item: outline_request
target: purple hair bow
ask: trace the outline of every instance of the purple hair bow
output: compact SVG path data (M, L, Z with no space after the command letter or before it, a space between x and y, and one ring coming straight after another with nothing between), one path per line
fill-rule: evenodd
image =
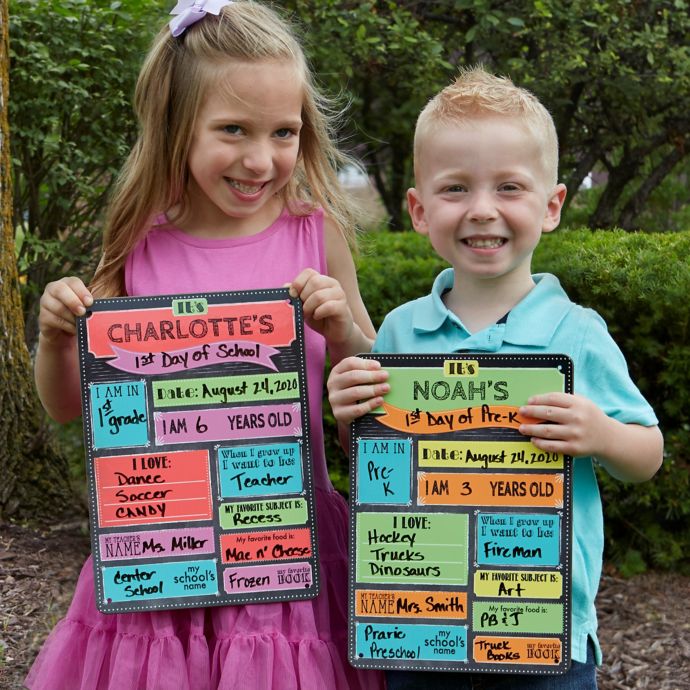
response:
M201 19L208 13L218 15L223 7L232 4L232 0L180 0L170 14L178 15L169 22L170 29L173 37L178 37L189 27Z

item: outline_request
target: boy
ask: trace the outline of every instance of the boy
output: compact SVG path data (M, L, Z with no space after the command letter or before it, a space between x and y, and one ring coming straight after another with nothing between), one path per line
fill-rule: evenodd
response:
M609 335L602 319L593 311L571 303L555 277L549 274L531 275L531 259L542 233L556 229L567 189L557 182L558 148L555 128L549 113L532 94L477 67L464 72L429 103L418 118L414 146L416 186L407 192L408 208L416 232L428 236L436 252L452 265L436 277L431 294L392 310L383 323L372 351L398 353L446 353L464 351L503 353L563 353L573 357L576 395L553 393L532 397L520 412L551 424L523 424L519 429L540 449L574 456L573 497L572 667L565 676L431 673L399 671L387 673L388 689L417 688L528 688L536 690L596 688L595 661L601 663L594 602L601 571L603 543L602 509L593 464L595 458L610 474L624 481L645 481L653 476L662 463L663 441L654 413L630 379L624 357ZM349 422L379 406L388 388L386 372L374 361L348 357L334 368L328 382L330 402L342 433Z

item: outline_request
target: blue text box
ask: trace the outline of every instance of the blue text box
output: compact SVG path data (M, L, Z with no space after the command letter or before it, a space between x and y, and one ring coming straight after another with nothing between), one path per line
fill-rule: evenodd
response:
M214 559L172 562L152 564L142 564L135 566L122 566L106 567L102 568L103 578L104 596L107 603L138 601L156 599L216 595L218 591L218 583L216 563Z
M218 461L221 496L235 498L255 496L301 493L303 489L301 443L276 443L262 445L223 447L218 448Z
M412 443L410 439L362 439L358 440L357 495L359 503L408 505L411 500L411 459Z
M508 513L478 513L476 525L477 535L477 563L484 565L553 566L560 564L560 517L554 513L545 514L541 513L528 514Z
M143 381L123 381L111 383L92 384L89 388L93 442L94 449L122 447L144 446L148 444L148 414L146 398L146 387Z
M428 660L461 662L467 660L467 626L371 623L358 622L356 626L356 653L359 659L392 660Z

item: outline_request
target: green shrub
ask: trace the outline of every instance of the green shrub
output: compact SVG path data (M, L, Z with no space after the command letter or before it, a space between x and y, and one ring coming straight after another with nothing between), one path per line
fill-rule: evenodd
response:
M534 272L555 272L573 301L595 308L606 320L610 331L627 358L632 376L657 413L666 441L666 458L663 468L652 481L636 485L622 483L601 472L601 486L606 516L607 557L627 573L648 567L690 570L690 485L690 427L687 423L690 406L690 267L690 233L659 234L627 233L620 231L561 230L545 237L534 256ZM378 234L367 235L357 271L364 301L377 327L390 308L428 293L435 276L446 264L434 254L427 239L414 233ZM334 422L329 409L326 417L328 456L339 490L347 490L347 462L337 445Z
M67 274L90 276L97 263L103 207L115 177L132 144L137 129L131 103L136 76L151 37L166 15L163 1L115 0L10 0L10 87L9 116L12 129L13 217L24 307L27 342L31 350L37 337L38 300L46 283Z

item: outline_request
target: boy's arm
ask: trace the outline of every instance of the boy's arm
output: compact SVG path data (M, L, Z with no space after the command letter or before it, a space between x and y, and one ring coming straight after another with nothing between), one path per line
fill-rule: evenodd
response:
M533 417L547 423L520 425L520 432L530 437L533 444L543 450L576 456L594 456L611 475L622 481L639 482L648 480L657 472L663 460L663 438L658 426L644 426L637 424L620 422L608 416L594 403L584 396L564 393L551 393L532 397L520 410L521 415Z
M339 439L343 448L347 452L349 445L349 423L379 407L383 402L383 396L391 389L387 382L388 374L377 360L364 359L356 357L347 357L334 366L329 376L327 384L330 404L338 424Z

